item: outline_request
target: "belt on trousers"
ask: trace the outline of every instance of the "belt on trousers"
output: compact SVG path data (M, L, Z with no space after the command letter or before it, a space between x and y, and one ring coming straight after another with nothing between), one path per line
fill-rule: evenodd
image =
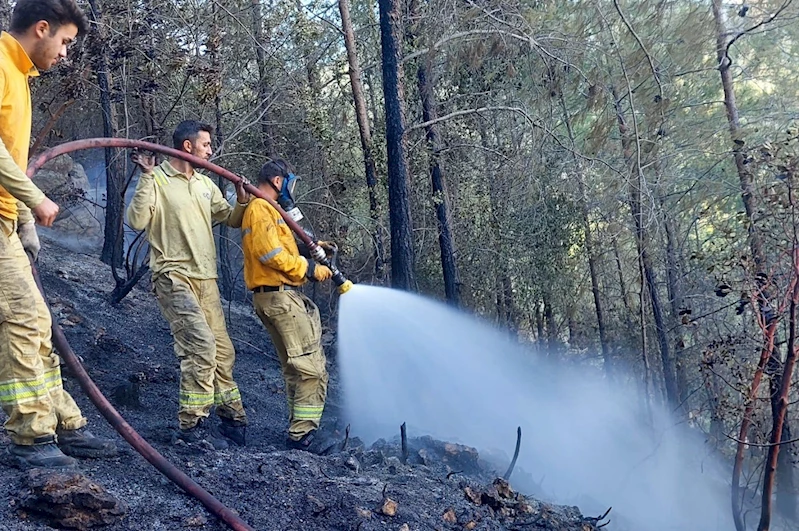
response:
M296 287L289 285L284 284L280 286L261 286L257 287L252 290L254 293L269 292L274 292L288 290L292 290L296 289Z

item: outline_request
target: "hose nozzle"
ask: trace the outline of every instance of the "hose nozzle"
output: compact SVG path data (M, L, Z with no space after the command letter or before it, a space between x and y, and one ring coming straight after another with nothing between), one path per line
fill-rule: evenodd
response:
M354 286L353 282L348 279L336 268L334 268L332 280L338 287L338 292L340 295L345 293L350 290Z
M333 273L332 279L338 288L338 293L341 295L349 291L354 286L353 282L347 279L337 267L336 262L336 257L339 249L333 243L330 255L317 243L312 241L310 247L311 256L318 262L330 268Z
M346 281L338 286L338 291L339 295L342 295L347 292L354 286L353 282L349 280L344 280Z

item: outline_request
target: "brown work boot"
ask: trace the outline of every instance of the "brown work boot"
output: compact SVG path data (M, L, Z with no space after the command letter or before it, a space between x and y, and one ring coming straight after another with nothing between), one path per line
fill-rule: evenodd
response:
M62 470L71 470L77 468L77 463L75 459L64 454L55 443L55 438L50 437L48 442L30 445L24 445L10 444L7 448L7 452L14 460L16 465L25 470L36 468L40 468Z
M108 439L102 439L94 436L85 426L74 430L56 430L57 443L62 452L73 457L84 458L106 458L118 456L118 450L114 442Z
M288 439L287 444L288 448L301 450L318 455L329 455L337 452L340 448L340 442L334 438L326 435L318 430L313 430L306 434L299 440Z
M246 423L240 422L225 418L220 418L219 433L223 436L231 441L238 446L246 446Z

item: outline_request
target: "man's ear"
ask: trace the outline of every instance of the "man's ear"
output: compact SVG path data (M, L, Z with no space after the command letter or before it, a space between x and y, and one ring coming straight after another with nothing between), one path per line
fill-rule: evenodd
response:
M36 23L32 26L36 35L40 38L44 38L45 36L50 34L50 24L45 20L41 20Z
M183 141L183 150L186 152L191 153L193 150L193 145L191 141L187 139Z

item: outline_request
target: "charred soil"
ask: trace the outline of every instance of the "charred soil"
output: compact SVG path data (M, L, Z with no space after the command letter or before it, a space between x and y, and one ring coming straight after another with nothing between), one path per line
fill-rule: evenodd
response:
M366 448L353 436L342 453L323 457L283 449L287 424L286 404L279 364L267 335L247 303L226 304L230 334L237 349L236 376L249 417L248 446L220 451L197 450L170 444L176 424L178 369L169 330L145 281L115 307L106 302L114 284L108 267L93 258L70 251L46 241L38 265L53 312L95 382L134 428L166 457L258 530L355 530L512 529L586 531L596 529L597 519L583 517L577 508L551 505L516 493L473 449L422 437L410 439L407 456L402 455L399 440L380 441ZM165 479L119 437L82 393L68 370L64 370L64 384L76 399L95 434L115 439L124 452L119 457L105 460L81 460L81 472L127 506L127 514L103 529L124 530L227 529L198 503ZM0 475L5 503L0 504L0 531L51 529L46 517L27 507L25 474L8 465L6 458L0 466ZM331 376L330 400L325 422L343 431L334 354L328 360ZM0 451L5 455L6 435L0 435Z

